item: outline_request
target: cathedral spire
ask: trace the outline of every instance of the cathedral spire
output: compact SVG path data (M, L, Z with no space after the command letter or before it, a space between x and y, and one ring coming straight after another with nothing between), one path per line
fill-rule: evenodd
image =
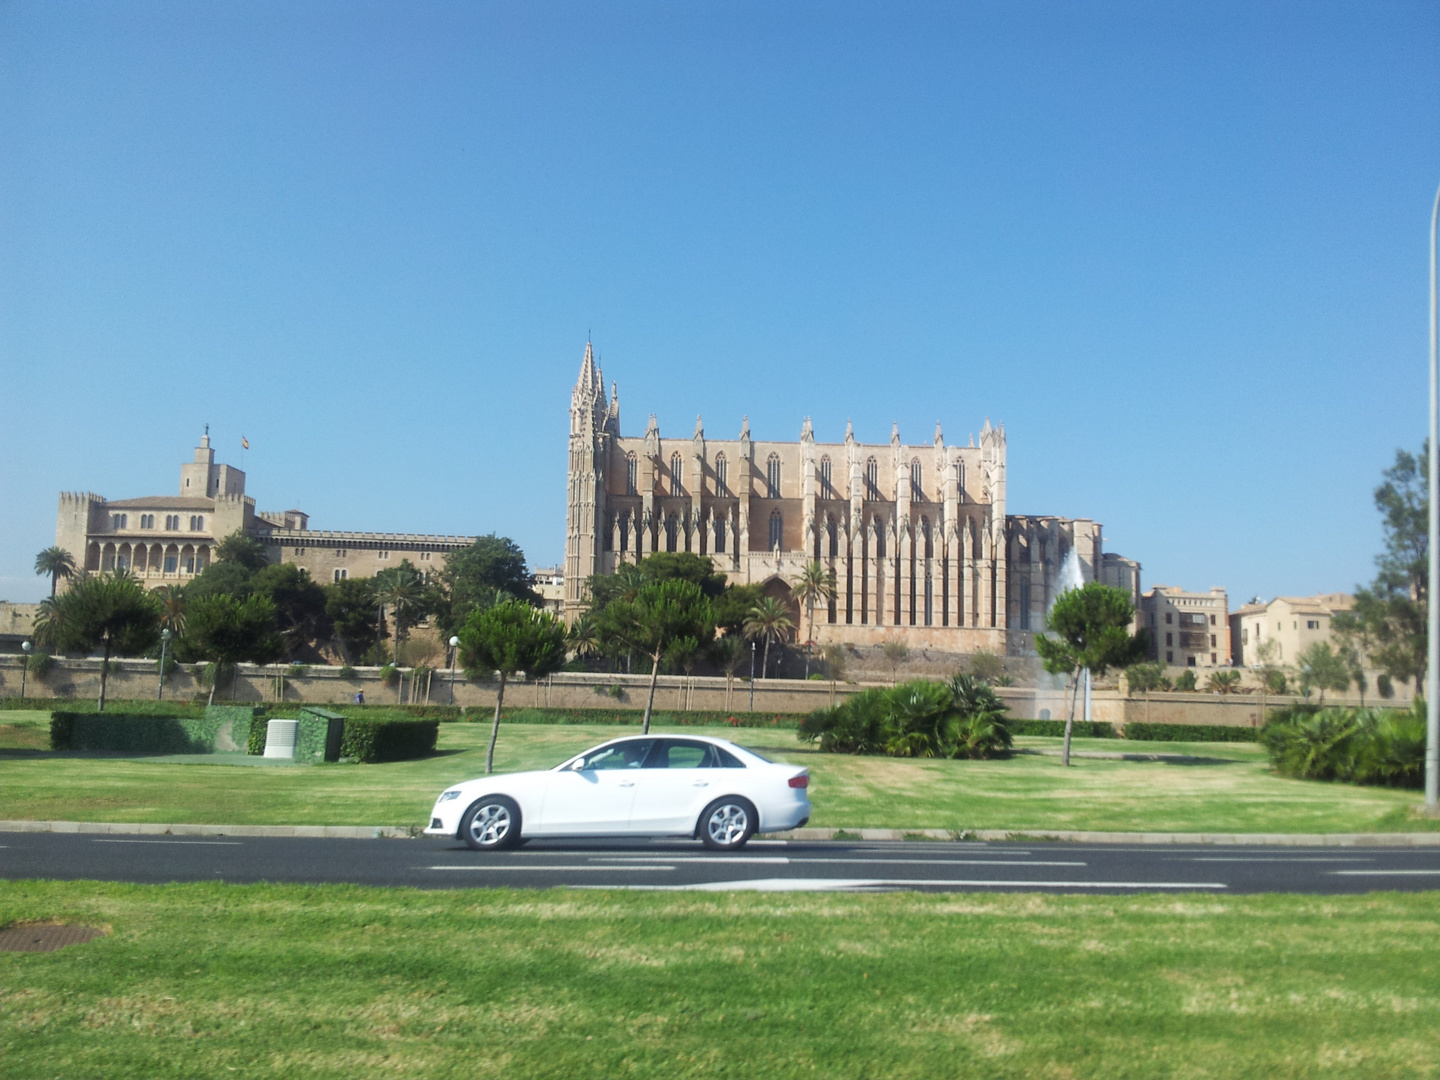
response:
M604 393L591 341L587 340L577 383L577 388L592 392L598 390Z

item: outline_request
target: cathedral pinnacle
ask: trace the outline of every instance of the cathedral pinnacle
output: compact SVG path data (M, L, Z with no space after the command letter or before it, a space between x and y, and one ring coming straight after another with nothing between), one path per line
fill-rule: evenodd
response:
M703 427L701 415L697 414L696 424L694 431L694 438L703 438Z

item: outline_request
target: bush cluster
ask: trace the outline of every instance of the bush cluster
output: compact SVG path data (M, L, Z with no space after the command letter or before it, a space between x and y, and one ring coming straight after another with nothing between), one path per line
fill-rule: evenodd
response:
M801 741L819 741L821 751L908 757L963 758L986 758L1007 753L1013 742L1005 707L988 684L967 675L958 675L944 683L919 678L888 689L870 689L837 706L818 710L803 718L797 733Z
M1268 752L1273 767L1281 774L1304 779L1337 780L1357 783L1412 788L1423 787L1426 725L1423 703L1418 701L1412 710L1380 710L1369 708L1323 708L1299 706L1273 714L1260 731L1260 740Z
M439 721L434 719L381 719L346 717L339 756L363 763L374 763L414 759L434 753L438 737Z
M59 751L110 751L140 753L208 753L212 748L219 721L201 718L118 712L92 713L57 711L51 714L50 733L51 749Z
M1133 722L1125 725L1124 738L1131 740L1189 742L1259 742L1259 728L1245 726L1209 725L1194 725L1159 723Z
M1059 737L1064 735L1065 721L1058 719L1011 720L1011 730L1013 735ZM1072 736L1076 738L1120 738L1120 734L1113 725L1106 722L1077 720L1073 722Z

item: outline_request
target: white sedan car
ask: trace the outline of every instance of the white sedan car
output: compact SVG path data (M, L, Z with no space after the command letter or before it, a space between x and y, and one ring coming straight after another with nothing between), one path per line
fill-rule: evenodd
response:
M697 837L714 850L738 850L757 832L780 831L805 825L811 814L807 769L775 763L727 740L702 736L631 736L607 742L547 770L494 775L465 782L444 791L436 801L426 835L457 837L476 850L506 849L534 837L657 836Z

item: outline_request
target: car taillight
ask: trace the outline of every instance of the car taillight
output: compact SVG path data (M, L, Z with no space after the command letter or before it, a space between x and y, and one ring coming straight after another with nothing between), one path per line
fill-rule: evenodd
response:
M791 788L803 789L808 787L808 774L803 774L789 779L788 784Z

